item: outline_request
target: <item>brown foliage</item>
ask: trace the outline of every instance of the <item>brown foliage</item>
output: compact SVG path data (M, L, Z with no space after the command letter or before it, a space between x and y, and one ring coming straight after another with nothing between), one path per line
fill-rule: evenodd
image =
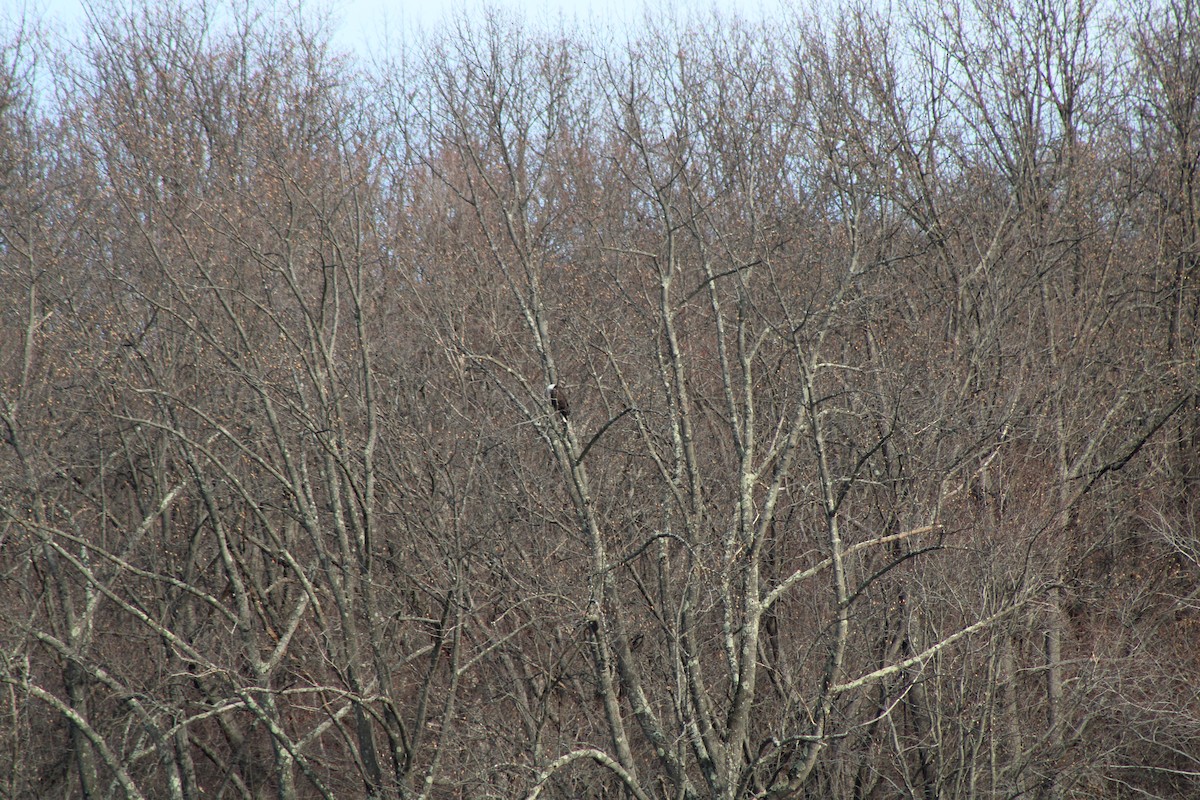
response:
M0 39L0 601L0 797L248 797L1191 797L1198 790L1197 602L1200 445L1197 11L1182 1L1110 18L1091 5L1016 0L819 17L795 12L769 30L719 16L676 26L659 17L622 42L565 29L537 31L499 15L433 36L414 58L371 78L296 17L200 5L97 14L74 57L34 61L32 45L66 56L67 44L15 27ZM552 382L571 391L570 422L553 412L543 391Z

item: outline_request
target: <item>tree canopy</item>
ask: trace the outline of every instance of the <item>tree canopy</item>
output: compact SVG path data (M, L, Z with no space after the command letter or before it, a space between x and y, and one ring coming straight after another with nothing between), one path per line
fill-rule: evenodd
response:
M1200 7L1189 0L1111 6L1070 0L954 0L940 4L797 6L768 25L715 14L681 23L651 14L634 33L537 26L496 12L435 32L397 57L367 64L332 47L327 31L300 13L238 3L104 5L75 42L13 21L0 29L0 604L0 798L202 798L1194 798L1200 787ZM550 403L550 383L571 396L569 417Z

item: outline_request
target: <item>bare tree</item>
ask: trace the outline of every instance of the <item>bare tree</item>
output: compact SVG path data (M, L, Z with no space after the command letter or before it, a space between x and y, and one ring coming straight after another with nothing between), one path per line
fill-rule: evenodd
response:
M530 25L498 13L454 21L367 76L303 16L190 4L95 13L77 51L34 81L33 34L17 27L0 53L0 262L6 291L0 303L0 596L13 610L0 627L0 794L78 797L980 797L1191 796L1196 784L1194 433L1196 302L1191 270L1193 13L1185 2L1145 12L1042 0L793 12L769 28L717 15L687 20L651 15L627 36ZM567 415L545 393L551 384L571 397Z

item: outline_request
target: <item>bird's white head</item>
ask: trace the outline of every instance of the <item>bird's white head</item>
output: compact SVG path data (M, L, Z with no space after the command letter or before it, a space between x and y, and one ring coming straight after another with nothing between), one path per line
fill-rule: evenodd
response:
M556 383L550 383L546 388L547 393L552 392L553 392L557 385Z

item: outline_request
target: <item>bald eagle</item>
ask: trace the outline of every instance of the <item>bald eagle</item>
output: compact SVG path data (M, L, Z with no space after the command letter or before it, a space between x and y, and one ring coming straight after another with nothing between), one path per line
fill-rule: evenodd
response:
M552 406L562 417L564 421L568 418L570 410L569 405L565 391L555 383L551 383L546 388L546 394Z

